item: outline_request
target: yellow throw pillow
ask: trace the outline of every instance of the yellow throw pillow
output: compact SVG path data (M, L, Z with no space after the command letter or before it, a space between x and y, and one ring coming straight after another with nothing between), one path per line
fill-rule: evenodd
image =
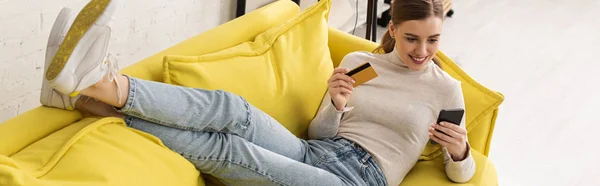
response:
M466 128L468 132L468 137L471 148L487 156L489 152L489 147L497 113L498 106L502 103L504 99L503 95L497 92L490 90L474 80L459 67L441 51L436 54L436 61L440 62L443 70L461 82L466 110ZM442 154L440 145L428 144L421 156L420 160L431 160Z
M125 185L129 186L199 185L199 173L192 164L178 154L169 150L161 143L159 139L149 134L126 127L124 121L118 118L106 118L102 119L86 118L55 132L15 153L9 157L0 154L0 185L31 186L39 186L58 185L62 186L75 185L111 185L118 186Z
M333 67L328 46L328 28L327 21L331 1L323 0L314 5L282 25L270 29L258 35L254 40L245 42L239 45L213 53L197 56L164 56L164 78L166 83L183 86L213 90L225 90L241 96L257 107L276 119L298 137L306 137L307 128L309 123L316 114L327 87L327 80L332 73Z

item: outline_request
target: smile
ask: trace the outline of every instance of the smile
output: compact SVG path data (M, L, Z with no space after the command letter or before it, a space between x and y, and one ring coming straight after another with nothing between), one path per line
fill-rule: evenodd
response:
M419 64L423 64L426 60L428 57L429 56L421 57L415 57L411 55L409 55L411 59L412 59L414 63Z

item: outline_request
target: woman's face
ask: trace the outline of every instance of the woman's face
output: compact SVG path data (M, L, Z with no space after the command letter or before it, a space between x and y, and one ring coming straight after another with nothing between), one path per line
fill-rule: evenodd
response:
M399 54L402 60L411 70L416 71L422 70L434 56L437 52L439 47L439 41L442 28L442 19L434 16L429 17L429 18L421 20L414 20L406 21L398 25L394 25L390 22L389 30L395 41L396 50Z

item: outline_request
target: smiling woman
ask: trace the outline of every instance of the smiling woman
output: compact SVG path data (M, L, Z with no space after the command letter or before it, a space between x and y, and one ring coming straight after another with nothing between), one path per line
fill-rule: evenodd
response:
M455 182L467 182L474 176L476 166L470 150L464 119L453 124L442 122L436 125L436 119L440 110L451 109L466 109L461 83L443 70L433 59L438 52L444 12L441 0L392 0L391 19L387 32L383 37L381 45L372 52L352 52L345 56L329 81L329 95L323 100L322 109L310 125L309 133L318 138L323 137L339 136L355 142L372 154L384 173L389 185L396 185L400 183L415 164L424 148L430 140L439 143L443 148L446 177ZM355 81L344 73L364 63L368 61L379 76L354 88ZM322 127L320 123L329 123Z
M417 0L413 1L401 0L397 0L392 3L391 14L391 19L388 25L388 30L384 35L381 41L381 45L374 51L379 52L390 53L396 47L401 54L401 58L411 69L416 70L422 69L424 62L431 60L439 49L438 42L441 34L444 12L442 2L438 0ZM438 66L438 63L434 61Z

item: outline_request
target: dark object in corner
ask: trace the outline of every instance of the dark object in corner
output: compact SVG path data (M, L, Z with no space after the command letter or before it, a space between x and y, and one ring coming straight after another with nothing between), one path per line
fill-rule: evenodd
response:
M455 10L451 9L447 12L446 16L448 17L452 17L453 13L454 15L454 11Z
M391 7L390 9L388 9L382 13L381 18L378 18L377 21L377 25L381 26L382 27L387 27L388 24L391 18L390 11ZM390 5L391 5L391 0L384 0L384 3Z
M385 11L384 11L381 16L381 18L378 18L377 22L377 26L378 25L382 27L387 27L388 24L391 18L390 14L390 10L389 9Z
M241 16L245 15L246 11L246 0L237 0L236 11L236 18ZM300 5L300 0L291 0L294 2L298 5Z

